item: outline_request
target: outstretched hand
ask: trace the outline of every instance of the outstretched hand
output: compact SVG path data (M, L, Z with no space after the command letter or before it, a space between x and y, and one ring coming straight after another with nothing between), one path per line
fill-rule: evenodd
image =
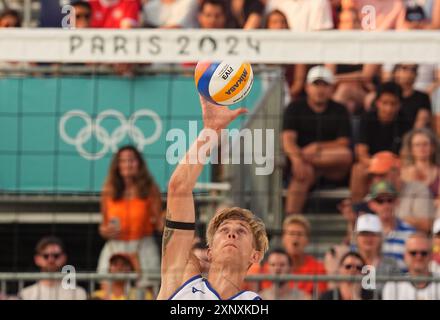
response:
M200 95L200 103L201 101L204 128L219 131L225 128L234 120L240 115L248 112L248 110L244 108L240 108L233 110L231 110L226 106L217 105L210 102Z

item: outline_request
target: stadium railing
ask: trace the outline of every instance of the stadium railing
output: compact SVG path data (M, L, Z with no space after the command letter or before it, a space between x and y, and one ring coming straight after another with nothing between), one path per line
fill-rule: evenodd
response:
M321 292L317 292L318 283L327 283L331 282L335 284L342 282L362 283L366 280L364 275L355 276L335 275L275 275L261 274L246 277L246 281L252 282L273 281L275 288L275 296L278 296L279 284L286 281L301 282L313 282L313 292L312 299L317 300ZM66 278L66 273L0 273L0 299L17 299L17 295L20 290L24 288L25 284L29 284L36 281L45 280L57 280L61 281ZM131 290L136 290L136 300L143 300L145 289L136 287L135 282L138 278L138 274L134 273L120 274L74 273L74 282L80 285L87 284L88 297L92 297L92 293L99 288L99 283L105 281L110 284L114 281L128 281L124 292L128 293ZM383 284L389 282L397 283L401 282L422 283L431 283L440 284L440 276L423 276L395 275L389 276L375 276L374 280L375 284ZM156 294L160 286L160 273L155 273L148 276L149 280L156 284L153 289ZM373 289L373 299L380 299L380 291ZM8 285L13 283L16 293L12 293ZM440 296L436 297L436 301L440 299ZM73 284L70 281L69 285Z

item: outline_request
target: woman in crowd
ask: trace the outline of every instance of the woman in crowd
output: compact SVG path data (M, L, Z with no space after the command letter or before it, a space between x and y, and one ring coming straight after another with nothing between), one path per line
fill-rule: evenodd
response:
M431 232L433 219L440 214L439 198L440 182L439 154L438 141L435 135L430 129L424 128L419 128L409 132L404 136L401 153L402 160L401 179L406 186L411 186L406 193L406 195L402 195L397 212L397 215L406 222L412 225L417 229L424 232ZM408 213L413 205L407 203L410 198L422 200L426 203L409 214ZM415 189L424 190L424 197L420 194L415 194Z
M107 241L101 253L98 264L98 272L105 273L109 270L108 262L110 257L115 253L126 253L131 255L135 264L142 274L138 286L150 289L152 284L148 279L148 272L158 272L160 263L159 252L154 237L154 232L162 230L161 204L160 191L149 171L144 160L138 150L131 146L123 146L114 156L103 189L101 203L102 223L99 228L100 235Z

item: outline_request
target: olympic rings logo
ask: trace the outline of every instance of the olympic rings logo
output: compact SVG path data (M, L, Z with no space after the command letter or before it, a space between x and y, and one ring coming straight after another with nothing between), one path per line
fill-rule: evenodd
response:
M97 160L101 158L110 150L116 152L119 144L128 134L136 145L138 150L142 151L146 145L150 145L158 140L162 132L162 122L158 114L151 110L147 109L141 109L132 114L128 120L121 112L113 109L108 109L98 114L96 119L92 119L89 114L81 110L72 110L64 114L61 118L59 124L59 132L62 139L67 143L75 146L79 154L84 158L88 160ZM142 117L148 117L152 119L155 125L155 129L152 135L148 137L144 136L142 130L136 126L136 121ZM66 123L71 119L76 117L83 120L85 125L79 130L75 136L69 136L66 131ZM101 149L95 153L91 153L86 150L84 146L92 137L93 134L102 145ZM114 118L118 120L120 124L117 128L110 133L101 125L102 121L108 118Z

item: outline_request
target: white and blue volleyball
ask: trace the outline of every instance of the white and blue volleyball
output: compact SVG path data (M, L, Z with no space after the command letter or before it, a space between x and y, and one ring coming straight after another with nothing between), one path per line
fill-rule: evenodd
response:
M245 98L250 92L253 82L253 73L251 65L245 62L220 62L200 61L195 68L195 81L198 92L210 102L221 105L231 105L239 102Z

